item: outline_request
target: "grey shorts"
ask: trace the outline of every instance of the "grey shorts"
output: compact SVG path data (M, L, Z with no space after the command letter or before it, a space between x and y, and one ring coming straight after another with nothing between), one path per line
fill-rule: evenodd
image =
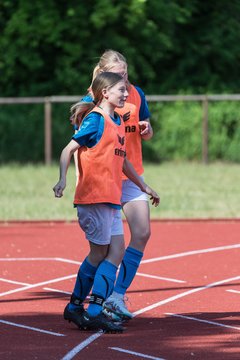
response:
M78 220L81 228L84 232L87 240L99 245L105 245L110 244L112 236L117 235L123 235L123 226L121 214L121 210L114 209L107 205L103 204L89 204L87 205L77 205L77 210Z

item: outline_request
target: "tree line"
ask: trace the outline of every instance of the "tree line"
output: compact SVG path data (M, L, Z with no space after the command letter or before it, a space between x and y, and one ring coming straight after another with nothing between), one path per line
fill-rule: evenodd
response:
M124 54L129 62L129 79L135 84L143 88L146 94L213 93L238 93L240 88L239 64L240 56L240 0L214 0L209 1L195 0L186 1L182 0L67 0L0 0L0 96L35 96L84 94L90 83L92 70L102 52L107 49L114 49Z

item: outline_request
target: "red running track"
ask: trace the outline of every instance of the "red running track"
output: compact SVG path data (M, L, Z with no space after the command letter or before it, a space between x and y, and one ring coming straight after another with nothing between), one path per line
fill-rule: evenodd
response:
M77 223L50 222L16 223L0 223L1 252L0 257L0 332L1 336L0 351L0 359L48 360L107 359L123 360L156 359L176 360L201 359L221 360L240 359L240 232L240 220L220 220L216 221L152 221L152 235L138 273L127 294L129 308L135 315L134 319L128 323L126 331L122 334L103 334L99 332L83 332L63 320L62 313L72 291L79 265L87 253L88 245ZM127 240L129 236L126 224L124 224Z

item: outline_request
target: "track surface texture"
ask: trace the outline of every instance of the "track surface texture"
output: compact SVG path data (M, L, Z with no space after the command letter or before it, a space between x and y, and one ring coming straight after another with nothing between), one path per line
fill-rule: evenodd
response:
M0 237L1 241L0 256L0 332L1 336L0 349L0 359L16 360L21 359L59 360L82 359L125 360L156 359L175 360L202 359L221 360L240 359L240 220L203 220L187 221L181 220L151 221L152 234L137 274L127 293L129 310L134 313L134 318L126 324L126 330L121 334L104 334L100 332L81 331L64 320L62 314L73 288L78 269L88 250L88 244L77 223L53 222L16 222L0 224ZM126 245L129 240L129 230L124 222Z

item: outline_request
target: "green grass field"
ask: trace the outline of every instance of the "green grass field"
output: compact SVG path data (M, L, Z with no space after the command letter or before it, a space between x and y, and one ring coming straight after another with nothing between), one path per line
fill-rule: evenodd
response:
M151 217L163 219L170 218L174 219L179 218L240 218L240 193L239 189L240 179L239 164L227 164L219 163L207 165L192 163L164 163L159 165L145 164L145 181L160 194L162 204L157 208L151 206ZM58 180L58 165L46 166L20 165L13 164L0 167L0 191L1 195L0 220L76 220L76 212L72 205L75 183L75 172L73 164L69 169L67 186L63 198L59 199L54 198L52 188Z

